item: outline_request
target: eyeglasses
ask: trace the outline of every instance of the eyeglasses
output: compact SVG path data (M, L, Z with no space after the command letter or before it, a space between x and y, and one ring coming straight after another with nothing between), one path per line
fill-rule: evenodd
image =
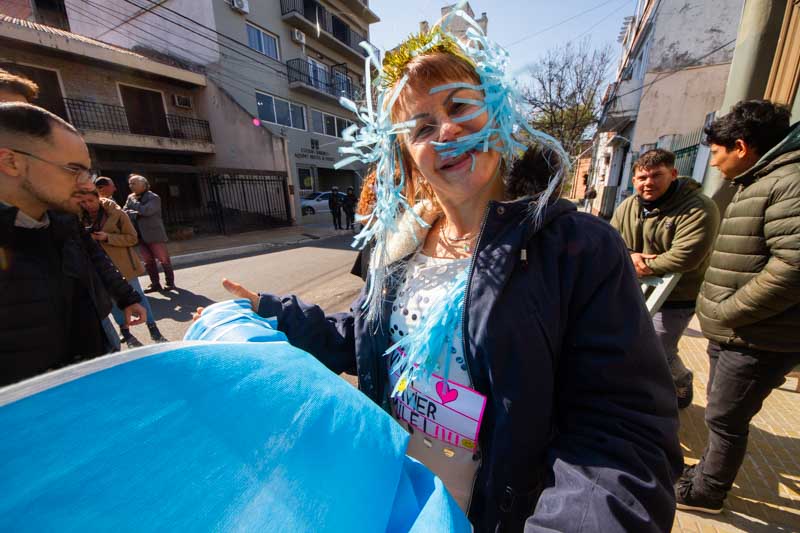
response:
M35 159L59 168L68 172L75 178L77 183L91 183L99 176L98 172L94 170L85 168L78 168L71 166L59 164L42 158L33 154L24 151L16 150L12 151Z

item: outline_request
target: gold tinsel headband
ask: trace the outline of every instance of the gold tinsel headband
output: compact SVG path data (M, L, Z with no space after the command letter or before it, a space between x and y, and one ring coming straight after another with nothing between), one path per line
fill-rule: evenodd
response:
M471 64L474 63L466 55L452 36L444 32L440 27L436 26L432 30L411 35L402 43L394 49L386 53L383 62L383 75L380 82L385 89L393 86L404 76L406 67L415 57L439 52L451 54L464 59Z

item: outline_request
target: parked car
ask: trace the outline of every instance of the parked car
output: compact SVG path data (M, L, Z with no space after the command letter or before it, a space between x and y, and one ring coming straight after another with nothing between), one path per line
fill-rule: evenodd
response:
M328 191L326 192L313 192L308 194L301 199L301 211L302 215L312 215L318 213L331 212L328 203L332 191ZM343 202L346 197L346 193L338 192L341 201Z

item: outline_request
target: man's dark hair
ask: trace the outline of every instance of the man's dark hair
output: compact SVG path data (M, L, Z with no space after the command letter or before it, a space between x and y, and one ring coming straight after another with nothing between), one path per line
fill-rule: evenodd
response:
M676 157L674 153L660 148L645 151L636 161L633 166L633 173L640 169L653 169L663 165L669 168L674 167Z
M763 155L780 142L788 133L790 122L790 111L784 106L765 100L749 100L738 102L729 113L717 119L703 130L706 135L706 144L716 144L724 147L729 150L734 148L736 141L740 139L749 147L755 150L759 156Z
M10 92L22 95L29 102L34 100L38 96L39 88L37 84L25 77L12 73L0 68L0 90L4 90Z
M56 115L42 108L30 104L12 102L14 103L0 103L0 138L7 137L26 137L49 142L54 126L61 127L71 132L78 134L77 130L71 125Z
M95 186L98 187L105 187L111 185L113 183L111 179L107 177L102 176L97 178L94 182Z

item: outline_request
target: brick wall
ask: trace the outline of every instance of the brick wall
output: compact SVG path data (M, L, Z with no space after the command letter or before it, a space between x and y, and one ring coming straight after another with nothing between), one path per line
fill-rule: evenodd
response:
M118 83L127 84L147 89L163 91L167 113L197 118L204 118L196 114L199 89L190 89L158 79L143 76L131 71L118 69L104 64L83 62L71 56L56 56L5 46L0 49L0 62L10 62L27 64L36 67L57 70L61 81L63 97L113 105L122 105L117 87ZM172 94L176 94L193 97L193 110L174 107Z

